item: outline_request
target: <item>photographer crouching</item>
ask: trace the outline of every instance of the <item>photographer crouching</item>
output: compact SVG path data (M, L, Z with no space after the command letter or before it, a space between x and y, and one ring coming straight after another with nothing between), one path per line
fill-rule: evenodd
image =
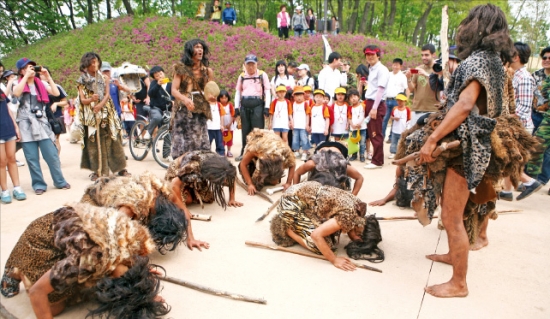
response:
M57 149L55 145L55 137L47 117L45 107L50 101L48 95L58 97L60 93L58 88L47 70L37 66L35 62L27 58L22 58L16 62L18 77L13 84L13 96L18 98L20 103L17 112L16 121L20 130L20 136L24 154L29 167L32 181L32 187L37 195L43 194L47 189L47 185L44 180L40 165L39 150L50 169L55 188L63 189L69 189L70 187L63 176L60 166L60 162ZM49 85L44 85L40 79L41 74Z

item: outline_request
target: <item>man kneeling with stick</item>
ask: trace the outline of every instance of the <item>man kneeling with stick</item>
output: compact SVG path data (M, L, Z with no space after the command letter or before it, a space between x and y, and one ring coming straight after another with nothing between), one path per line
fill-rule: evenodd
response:
M282 196L278 209L278 214L271 220L271 230L273 241L280 246L287 247L298 243L305 248L317 254L321 254L337 268L347 271L355 270L355 264L346 257L337 257L334 253L337 243L337 238L341 232L346 232L352 241L360 241L366 220L366 204L350 193L329 185L337 185L334 178L328 173L319 173L316 181L310 181L291 186Z

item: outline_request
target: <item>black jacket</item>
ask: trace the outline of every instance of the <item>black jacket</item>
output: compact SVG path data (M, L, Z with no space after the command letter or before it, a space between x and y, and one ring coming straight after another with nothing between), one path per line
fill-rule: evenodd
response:
M159 85L157 80L152 80L149 87L148 95L150 99L150 107L156 107L164 111L168 108L170 108L172 104L173 97L171 95L171 87L172 83L170 82L167 84L166 89L163 89L161 85Z

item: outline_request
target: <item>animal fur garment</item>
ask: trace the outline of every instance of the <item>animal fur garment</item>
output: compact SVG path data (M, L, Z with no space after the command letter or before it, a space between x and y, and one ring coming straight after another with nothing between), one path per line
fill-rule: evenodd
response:
M147 225L149 221L149 212L154 207L156 198L159 194L163 194L170 199L171 190L169 185L151 173L147 171L131 177L113 176L100 178L93 184L87 188L81 202L88 203L98 206L118 208L125 206L131 210L136 217L142 224Z
M274 182L283 178L284 170L295 166L295 157L288 144L284 142L278 135L268 130L258 129L256 128L247 135L247 142L244 153L253 152L258 156L249 164L247 168L255 187L259 191L263 188L266 182Z
M340 188L346 190L350 190L350 183L349 179L347 175L347 170L348 162L341 153L335 152L331 150L326 151L320 151L312 156L310 159L316 164L313 170L309 175L308 180L315 179L315 175L321 172L325 172L330 174L334 176L336 180L341 186Z
M191 113L198 114L203 114L208 120L212 120L212 115L210 105L206 100L203 94L197 92L203 92L207 83L209 82L208 73L208 68L201 64L201 77L197 80L193 74L192 67L187 66L181 62L177 61L174 65L174 70L175 74L181 77L181 82L179 90L180 93L188 97L193 101L195 108ZM182 109L187 109L181 100L176 100L176 112ZM199 94L191 94L191 92L196 92Z
M345 246L346 252L350 258L367 260L373 262L383 262L385 258L384 253L378 246L378 245L382 240L381 232L379 223L375 215L370 215L366 217L366 224L362 236L362 240L352 241L347 245Z

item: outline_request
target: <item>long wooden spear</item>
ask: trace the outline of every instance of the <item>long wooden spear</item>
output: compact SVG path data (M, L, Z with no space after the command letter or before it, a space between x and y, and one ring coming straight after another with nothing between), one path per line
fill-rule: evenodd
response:
M13 315L1 304L0 305L0 318L9 319L19 319Z
M303 256L314 258L318 259L327 260L325 257L321 255L317 255L299 251L279 246L268 245L256 242L248 241L245 242L246 245L255 247L264 248L296 254ZM352 261L352 262L356 267L364 269L382 273L382 270L362 264L358 263Z
M182 286L186 287L206 293L218 296L231 298L232 299L242 301L255 303L262 304L267 304L267 301L265 299L257 298L250 297L239 294L219 290L192 283L187 281L172 277L166 276L167 277L158 276L161 280Z
M279 198L271 205L263 215L259 217L256 221L257 222L263 221L278 204L279 206L280 200L280 198Z
M417 220L418 218L414 216L390 216L388 217L376 217L377 220L383 220L381 221L388 220ZM497 211L496 213L498 214L513 213L517 212L521 212L524 210L505 210L501 211ZM438 215L434 215L432 218L435 219L440 217Z

